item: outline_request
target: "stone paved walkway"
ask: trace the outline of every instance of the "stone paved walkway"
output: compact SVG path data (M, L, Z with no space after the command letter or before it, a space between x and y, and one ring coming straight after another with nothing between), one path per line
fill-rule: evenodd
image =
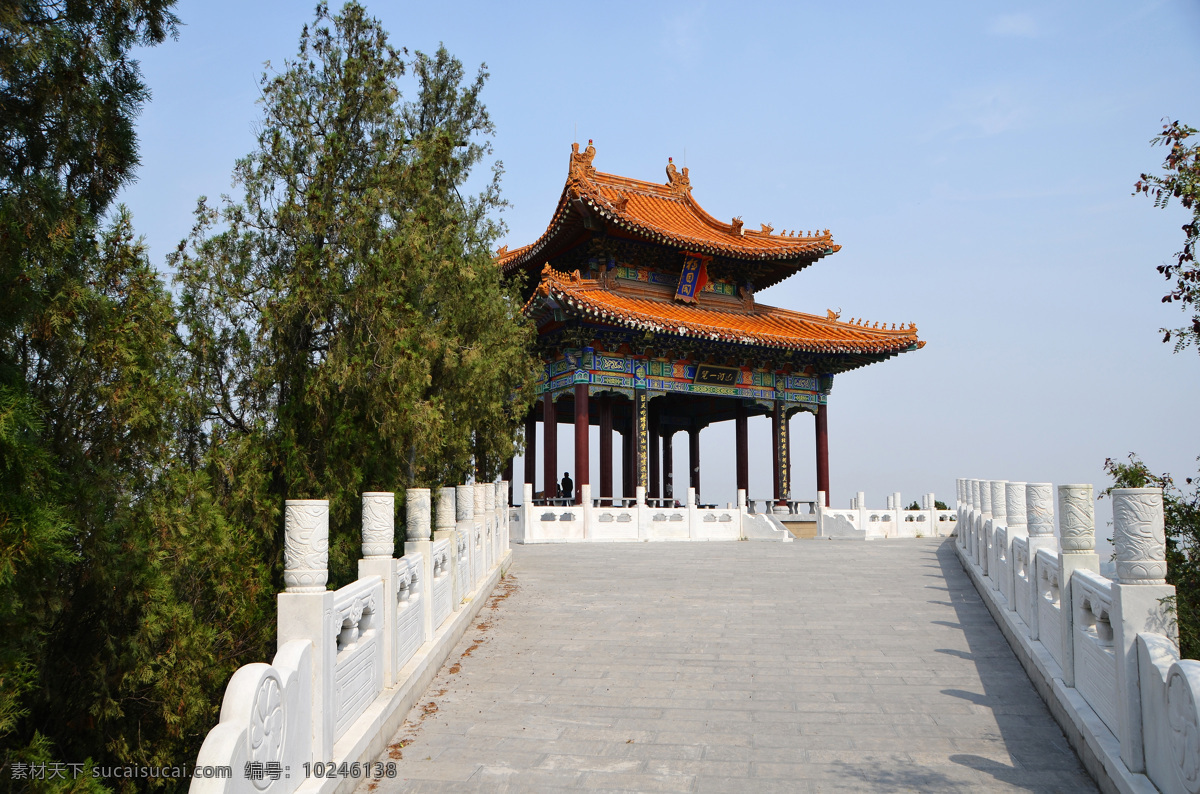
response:
M514 566L381 759L397 759L399 777L363 783L358 793L568 790L736 792L857 791L1096 791L953 556L952 540L922 539L876 542L710 543L516 546Z

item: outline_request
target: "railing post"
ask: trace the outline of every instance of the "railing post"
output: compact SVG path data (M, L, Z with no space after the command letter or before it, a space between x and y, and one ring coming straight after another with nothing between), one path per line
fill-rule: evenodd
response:
M970 541L968 551L969 557L975 565L979 566L979 537L981 533L980 513L981 497L981 481L977 479L970 479L969 483L970 525Z
M460 611L462 595L459 591L459 559L456 532L456 494L454 486L445 486L437 489L437 499L434 514L434 526L433 537L435 542L445 539L449 541L450 550L449 557L450 566L452 611Z
M581 512L580 516L582 535L582 540L588 540L590 536L591 523L593 516L593 507L591 485L584 483L577 486L580 496L578 508Z
M523 543L529 542L531 538L531 529L533 525L534 514L533 497L533 485L529 483L523 483L521 514L519 530L521 534L520 541Z
M956 500L955 507L956 517L954 529L956 536L956 542L960 550L965 548L964 517L965 507L964 484L965 480L962 478L956 478Z
M422 617L426 642L433 641L432 609L433 594L432 589L433 574L432 569L431 514L431 494L428 488L411 488L405 490L406 526L405 553L418 553L422 555L422 574L420 583L423 589L421 596Z
M485 484L476 482L474 486L474 509L472 553L473 557L472 570L475 578L472 584L473 589L477 589L479 584L485 576L488 569L485 539L489 518L487 503L487 494L488 488Z
M510 494L510 482L501 479L497 484L497 498L496 496L498 534L497 545L498 554L497 561L502 558L509 545L509 522L511 501Z
M475 563L474 546L474 497L475 491L473 485L457 485L455 489L456 528L457 544L466 550L461 590L458 599L463 600L474 591L475 577L473 567ZM527 489L532 493L532 485Z
M495 537L497 521L496 516L496 488L494 483L481 483L484 496L484 529L482 537L483 547L483 553L485 561L485 571L490 571L495 558Z
M1004 595L1007 609L1015 612L1015 601L1012 588L1011 551L1011 539L1007 530L1008 526L1006 496L1006 481L998 480L990 480L985 484L990 494L991 508L991 520L993 544L993 554L992 561L994 570L992 576L998 591ZM1001 548L995 544L1002 528L1005 536L1003 552L1004 564L1000 565Z
M1028 535L1030 578L1030 618L1028 626L1030 633L1030 639L1040 639L1039 612L1040 597L1039 580L1040 574L1037 568L1037 553L1040 548L1057 552L1057 539L1054 534L1053 503L1053 485L1049 483L1027 483L1025 488L1026 494L1026 523Z
M992 531L992 501L990 481L984 480L980 482L980 526L981 530L980 543L979 563L983 577L989 581L989 585L995 589L995 583L991 575Z
M1177 643L1175 624L1162 601L1175 597L1175 587L1166 584L1165 534L1162 490L1153 488L1131 488L1112 490L1114 539L1117 577L1112 586L1112 610L1111 621L1117 665L1118 717L1122 760L1131 772L1143 772L1145 768L1141 700L1136 641L1139 631L1165 635Z
M1093 488L1092 484L1065 484L1059 486L1059 520L1061 540L1059 557L1060 575L1060 603L1063 664L1062 669L1064 686L1075 687L1074 636L1074 603L1071 585L1071 579L1074 571L1079 570L1099 571L1099 559L1095 551L1094 503Z
M333 691L337 630L328 616L333 613L334 593L326 589L328 574L328 532L329 504L327 500L286 500L285 505L285 591L278 595L277 647L281 650L288 641L300 640L312 642L312 758L332 758L334 734Z
M1017 569L1015 557L1012 551L1012 543L1017 538L1028 538L1027 523L1027 512L1024 482L1005 482L1005 508L1008 527L1009 561L1008 572L1012 579L1009 584L1015 612L1017 599Z
M364 492L362 496L362 557L358 563L358 579L379 576L382 581L384 595L382 612L383 686L394 685L398 671L395 667L396 617L397 610L394 557L395 545L394 494L390 492Z

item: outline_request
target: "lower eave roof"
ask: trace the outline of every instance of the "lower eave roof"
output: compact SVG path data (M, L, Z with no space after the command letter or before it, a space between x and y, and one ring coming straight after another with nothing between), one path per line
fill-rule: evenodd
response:
M918 339L915 325L889 329L841 321L832 312L825 318L756 303L747 308L712 304L687 304L608 289L597 280L583 279L578 272L569 275L553 270L546 264L539 285L522 310L530 316L552 301L566 315L633 329L709 340L826 354L889 355L922 348L925 342Z

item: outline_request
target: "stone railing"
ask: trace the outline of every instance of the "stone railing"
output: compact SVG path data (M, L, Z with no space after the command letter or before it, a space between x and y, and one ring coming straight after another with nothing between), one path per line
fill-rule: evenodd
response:
M817 502L818 537L827 538L877 539L894 538L941 537L952 535L957 525L957 513L951 510L937 510L934 493L922 495L920 510L901 509L903 502L899 492L888 495L885 509L867 509L865 492L858 492L847 509L824 507L824 493L819 491Z
M590 485L580 485L582 505L534 505L532 484L524 484L522 505L510 510L513 543L680 541L711 541L768 540L788 542L794 538L775 515L749 512L744 490L738 490L738 505L724 508L704 507L699 504L694 489L689 487L677 506L660 506L666 500L651 500L654 504L647 503L644 488L638 488L633 505L624 507L606 506L592 499Z
M222 779L193 778L190 791L257 794L328 793L353 790L364 776L388 774L373 764L476 615L510 559L506 482L439 488L435 514L428 489L406 490L406 539L403 556L395 557L394 494L365 493L362 500L362 551L357 580L333 592L327 589L329 509L325 500L289 500L285 507L285 592L278 594L278 649L272 664L253 663L237 669L226 688L218 724L206 736L195 765L229 767L233 776Z
M1053 488L1051 484L959 479L955 550L988 608L1080 758L1104 790L1200 793L1200 661L1180 660L1170 606L1175 590L1166 584L1165 544L1161 490L1117 489L1112 492L1117 579L1102 577L1095 549L1094 502L1092 485L1058 486L1059 535L1054 532Z

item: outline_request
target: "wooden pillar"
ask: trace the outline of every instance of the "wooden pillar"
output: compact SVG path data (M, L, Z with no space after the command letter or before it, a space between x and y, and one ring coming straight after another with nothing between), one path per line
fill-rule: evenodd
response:
M747 499L749 499L748 478L748 447L747 424L747 411L745 405L739 400L736 407L735 421L736 479L736 489L747 491Z
M651 402L649 407L648 430L649 458L648 462L649 472L649 483L647 489L648 498L658 498L661 494L660 486L661 482L660 434L659 427L658 407Z
M781 429L780 402L775 400L771 415L772 479L772 499L777 504L781 499L781 470L780 447Z
M512 495L513 491L514 456L509 458L502 473L502 480L508 484L505 497L506 501L506 506L511 507L513 503Z
M530 483L536 490L536 428L537 420L536 413L532 408L525 419L525 451L523 483Z
M599 478L599 497L603 499L611 499L613 495L613 437L612 404L610 395L605 394L599 396L599 463L600 467Z
M784 468L783 467L785 487L785 495L791 495L792 471L792 459L790 453L790 419L785 410L783 427L785 448L786 452Z
M785 408L781 400L775 400L773 415L773 425L774 433L773 438L775 470L775 492L774 497L777 504L785 504L790 492L790 454L788 432L788 420Z
M544 447L543 456L544 460L543 465L544 480L543 485L544 497L548 499L556 496L558 480L557 449L557 413L555 404L551 393L547 392L543 399L543 435Z
M817 409L816 420L816 462L817 490L825 493L825 508L830 505L829 480L828 449L827 408L826 404L820 404Z
M673 429L668 426L662 433L662 473L663 495L667 499L674 498L673 479L673 451L672 447Z
M649 452L649 442L648 397L645 390L637 389L635 393L634 418L634 432L635 440L634 447L635 469L636 474L634 482L635 491L632 495L636 495L636 488L648 488L649 478L648 456Z
M636 447L635 418L632 415L622 436L622 490L623 498L628 499L634 495L635 482L636 458L635 451Z
M700 427L694 423L688 429L689 437L689 486L694 489L696 494L700 494L700 449L699 445Z
M578 505L583 505L583 486L589 484L590 455L589 444L589 429L590 421L588 383L576 383L574 389L575 394L574 411L574 428L575 474L574 503Z

